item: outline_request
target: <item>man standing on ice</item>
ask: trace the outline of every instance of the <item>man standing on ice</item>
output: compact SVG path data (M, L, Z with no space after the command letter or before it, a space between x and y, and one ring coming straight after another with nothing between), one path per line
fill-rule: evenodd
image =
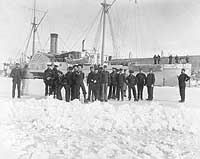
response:
M146 81L147 88L148 96L147 100L151 100L149 101L153 100L153 90L155 82L155 76L153 72L152 68L151 68L147 76Z
M136 76L137 80L137 85L138 97L138 101L139 99L143 100L143 90L144 86L146 83L146 75L142 72L142 68L139 68L139 72Z
M181 73L178 77L179 84L179 88L181 99L179 102L184 102L185 100L185 93L186 81L190 80L190 77L185 73L185 69L183 69L182 68Z
M86 96L87 93L85 87L83 80L84 80L84 74L82 70L83 66L84 65L79 64L78 66L78 70L74 72L74 75L73 80L75 81L74 85L75 83L75 99L80 99L80 89L81 87L84 97L84 102L85 102L87 101Z
M104 64L103 69L100 73L100 83L101 95L101 99L102 103L103 101L107 102L108 98L107 100L107 90L108 86L110 83L110 75L108 71L106 70L107 68L106 64L105 66Z
M68 67L67 69L67 73L64 75L63 79L63 83L65 90L65 98L66 102L69 102L70 101L70 97L72 90L71 92L72 86L72 72L73 68L72 67Z
M62 72L62 71L59 70L58 67L59 69L59 65L58 63L54 63L53 73L53 77L54 91L54 98L56 97L57 99L62 100L62 96L61 91L63 87L63 76L64 76Z
M95 75L94 71L94 67L92 65L90 68L90 73L88 75L87 80L88 92L88 96L87 100L90 101L90 99L92 102L94 99L93 100L94 95L94 84L95 86L94 81L94 73ZM91 99L91 95L92 97L92 101Z
M110 74L110 81L109 92L108 99L112 99L110 98L115 99L116 97L117 85L117 81L116 76L117 78L116 67L115 69L113 66L112 71Z
M12 90L12 98L16 97L15 96L15 92L16 86L17 85L18 94L18 98L20 98L21 83L22 75L22 71L20 67L20 64L18 63L16 63L16 67L13 69L12 70L10 76L11 77L13 78L12 83L13 81Z
M76 65L73 66L72 77L72 82L71 95L71 100L77 99L76 98L76 93L77 95L76 90L76 78L75 77L78 70L78 66Z
M98 68L95 68L94 75L94 91L95 101L98 100L100 100L100 74Z
M47 68L44 72L43 76L43 80L45 85L45 96L50 95L52 95L52 84L53 80L52 82L53 75L52 68L51 69L52 64L51 63L47 63Z
M126 78L126 82L128 86L128 99L131 100L131 93L132 95L131 91L132 93L133 91L134 101L137 101L136 92L135 86L137 83L137 79L134 75L134 71L133 70L129 70L129 74L130 73L128 77Z
M121 99L123 102L124 98L124 89L123 91L125 80L125 76L123 72L122 74L123 69L121 67L119 70L119 74L117 76L117 98L119 102L120 96L121 93Z

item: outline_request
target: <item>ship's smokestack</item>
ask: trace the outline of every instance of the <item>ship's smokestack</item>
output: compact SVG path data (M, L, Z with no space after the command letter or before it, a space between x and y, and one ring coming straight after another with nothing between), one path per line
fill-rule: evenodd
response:
M50 38L50 53L52 54L56 54L57 52L57 46L58 34L52 33L50 35L51 40Z

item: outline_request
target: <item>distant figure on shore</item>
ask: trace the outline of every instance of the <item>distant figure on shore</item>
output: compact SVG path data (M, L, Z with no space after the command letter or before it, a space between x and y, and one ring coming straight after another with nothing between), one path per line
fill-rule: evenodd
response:
M175 63L178 64L179 62L179 58L177 54L175 57Z
M160 64L160 55L158 53L157 58L157 64Z
M187 64L188 62L189 64L189 56L187 54L185 58Z
M153 58L154 60L154 64L157 64L157 56L155 54Z
M172 61L173 57L170 53L169 60L169 64L172 64Z
M18 63L17 62L15 68L12 69L10 76L11 77L13 78L12 83L13 83L12 88L12 98L16 97L15 96L15 93L16 87L17 85L18 95L17 97L20 98L21 96L20 92L21 94L21 83L22 75L22 71L20 67L20 64Z
M181 98L182 99L178 102L184 102L185 100L185 92L186 82L191 78L185 73L185 69L183 69L182 68L181 73L178 77L179 85L179 90Z

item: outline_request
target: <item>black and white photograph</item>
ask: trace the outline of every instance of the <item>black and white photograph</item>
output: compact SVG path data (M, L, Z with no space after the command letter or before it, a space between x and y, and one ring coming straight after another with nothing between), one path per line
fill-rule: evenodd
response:
M0 0L0 159L200 159L200 28L200 0L55 0Z

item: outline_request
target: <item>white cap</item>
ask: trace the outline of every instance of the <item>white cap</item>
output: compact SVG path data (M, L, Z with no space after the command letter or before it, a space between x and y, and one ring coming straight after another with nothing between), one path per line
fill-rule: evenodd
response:
M53 63L49 62L48 61L47 66L51 66L52 64Z
M59 63L58 62L54 62L54 66L59 66Z

